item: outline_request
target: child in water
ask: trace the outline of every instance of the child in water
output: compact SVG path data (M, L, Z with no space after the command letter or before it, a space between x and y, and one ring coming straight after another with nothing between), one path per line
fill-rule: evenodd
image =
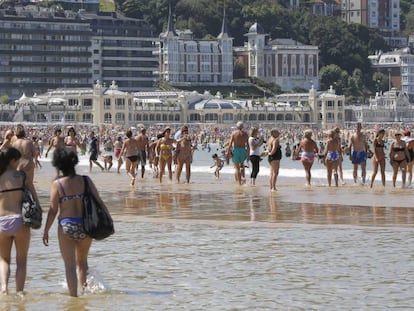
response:
M214 154L212 157L214 161L214 163L210 168L216 167L214 174L217 179L219 178L219 173L223 166L223 161L219 158L217 154Z

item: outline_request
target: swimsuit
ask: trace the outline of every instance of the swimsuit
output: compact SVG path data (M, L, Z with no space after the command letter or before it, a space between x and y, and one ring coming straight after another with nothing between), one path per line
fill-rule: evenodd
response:
M279 145L275 153L271 155L268 156L268 161L269 163L275 160L281 160L282 157L281 146Z
M367 157L367 153L364 151L353 151L352 154L352 164L361 164L366 162Z
M127 156L127 160L128 159L132 162L137 162L138 160L138 156L137 155L133 155L131 156Z
M339 158L339 152L337 151L328 151L327 154L327 160L333 162L338 160Z
M145 150L141 150L138 154L138 161L140 161L142 166L145 166L146 164L146 154Z
M87 235L84 231L83 226L83 222L82 217L66 217L68 218L63 218L59 220L59 224L61 227L63 232L69 236L71 238L75 240L80 240L85 239Z
M304 151L303 153L302 151L301 160L304 162L312 163L314 162L314 158L315 156L314 152L308 152Z
M63 196L59 198L59 203L62 203L70 200L77 199L82 199L84 195L84 193L75 194L71 195L66 195L62 184L59 178L57 181L57 182L60 188L63 195Z
M120 154L121 150L122 149L116 148L114 151L115 158L116 156L118 158Z
M85 238L86 234L84 233L82 217L67 217L59 220L59 225L61 225L63 232L68 235L75 240L80 240ZM59 178L57 181L63 196L59 198L59 202L62 203L70 200L79 199L83 199L84 193L70 195L66 195L62 184Z
M13 236L19 231L23 224L23 222L22 215L18 214L14 214L12 215L1 216L0 219L0 232L9 236Z
M164 161L168 161L172 156L173 155L169 152L163 152L163 154L161 154L161 158L162 157ZM160 146L160 150L171 151L173 146L171 145L161 144Z
M234 147L232 151L232 162L236 164L239 163L243 163L246 159L246 149L243 147Z
M0 232L10 236L14 236L20 229L23 224L22 215L20 214L12 214L14 215L10 215L2 216L0 218ZM10 192L13 191L24 191L24 188L20 187L19 188L15 188L0 190L0 193Z

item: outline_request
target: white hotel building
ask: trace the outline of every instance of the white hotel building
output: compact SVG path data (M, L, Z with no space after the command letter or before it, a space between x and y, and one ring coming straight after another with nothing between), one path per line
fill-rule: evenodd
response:
M170 10L167 31L160 35L159 49L160 75L161 81L163 80L176 85L190 83L193 85L199 83L206 85L210 83L226 85L231 83L233 79L233 38L229 37L225 14L223 18L222 29L216 40L203 40L195 39L191 30L179 31L175 31L172 19L171 8Z

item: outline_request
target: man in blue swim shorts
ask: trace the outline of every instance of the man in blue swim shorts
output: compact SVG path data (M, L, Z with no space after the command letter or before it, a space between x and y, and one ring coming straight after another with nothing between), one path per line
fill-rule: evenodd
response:
M357 183L358 179L358 175L357 173L359 164L361 167L361 174L362 184L365 184L366 176L366 163L368 146L366 136L361 131L362 127L361 123L357 123L356 132L351 136L349 148L350 152L350 159L353 164L353 175L354 183Z
M234 165L235 171L235 177L237 182L241 185L245 183L245 179L242 175L242 169L244 169L244 160L248 159L249 151L248 138L248 134L243 131L243 122L239 121L236 125L237 129L231 134L230 141L227 148L227 158L231 157Z

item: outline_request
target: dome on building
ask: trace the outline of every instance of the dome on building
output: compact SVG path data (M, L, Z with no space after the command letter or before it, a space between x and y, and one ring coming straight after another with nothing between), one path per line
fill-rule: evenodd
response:
M265 34L264 28L258 23L256 21L249 29L249 33L260 34Z
M215 99L202 100L196 103L190 104L189 107L190 110L199 110L218 109L226 110L233 109L242 109L242 106L236 102L214 98Z

